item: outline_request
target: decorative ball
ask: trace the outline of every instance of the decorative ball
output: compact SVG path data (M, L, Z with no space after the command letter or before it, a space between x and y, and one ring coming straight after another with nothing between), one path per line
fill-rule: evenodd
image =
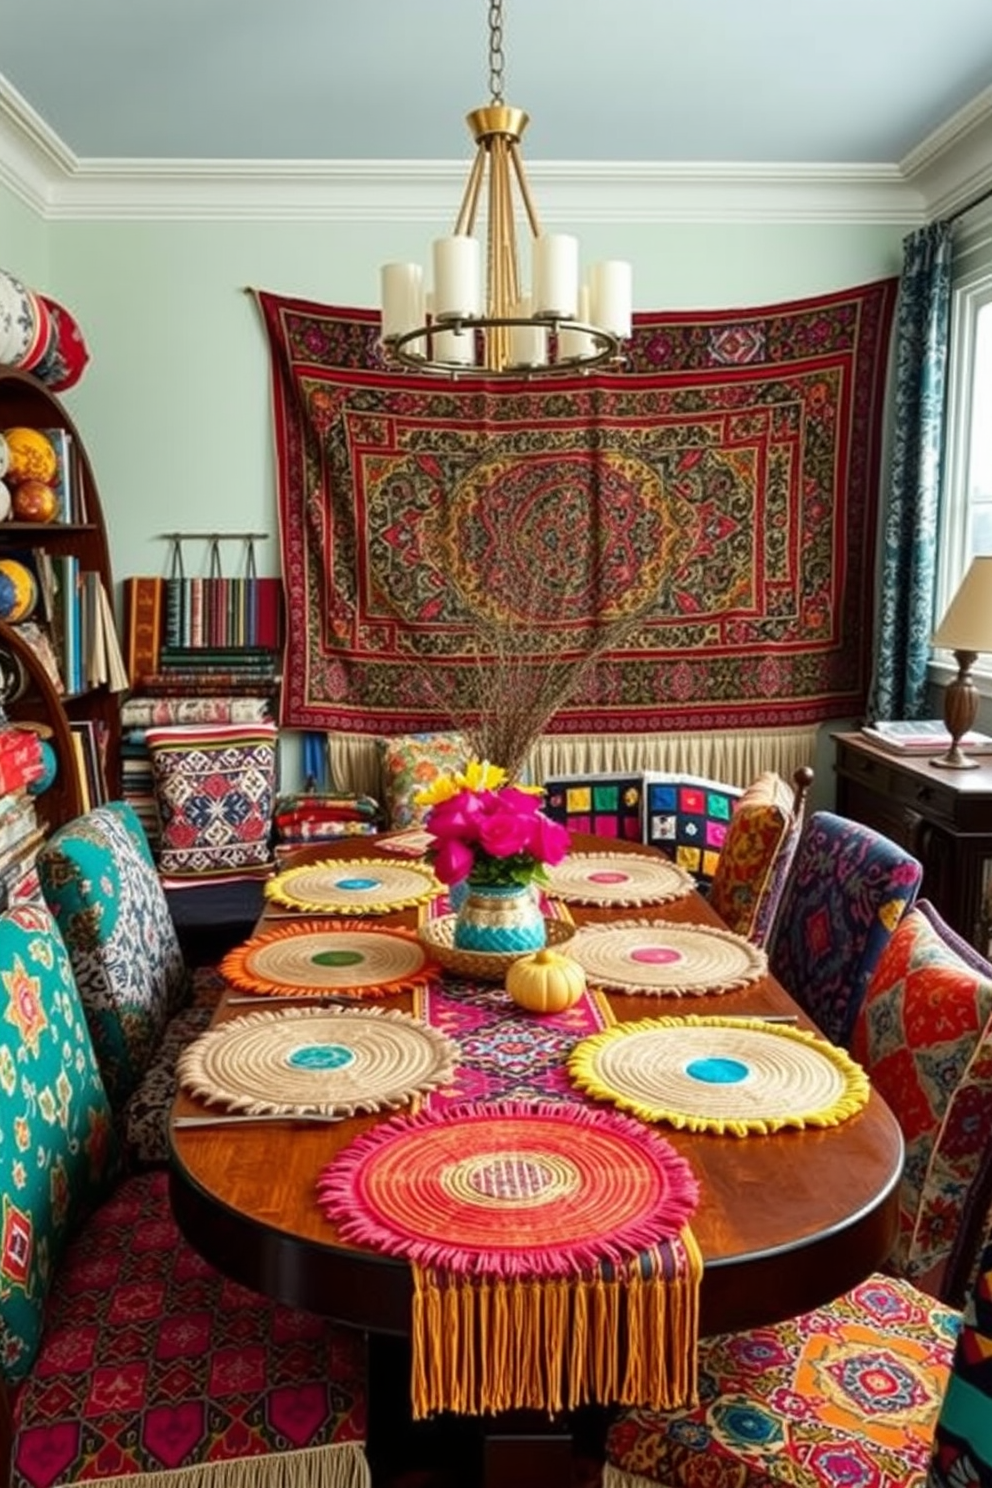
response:
M32 795L39 795L49 788L56 779L58 772L58 762L55 750L47 740L43 739L40 741L43 772L38 778L28 784L28 792Z
M14 559L0 559L0 619L14 623L29 618L38 602L38 586L34 575L24 564Z
M12 510L14 519L19 521L45 523L53 521L58 517L60 506L58 494L51 485L37 479L29 479L16 485L12 497Z
M58 458L54 447L45 434L33 428L17 426L3 431L8 450L9 460L7 476L9 483L15 485L23 481L33 479L52 484L58 477Z
M12 501L10 489L4 481L0 478L0 521L7 520L11 514L12 506Z
M25 694L29 686L28 672L19 657L5 649L0 649L0 707L16 701Z

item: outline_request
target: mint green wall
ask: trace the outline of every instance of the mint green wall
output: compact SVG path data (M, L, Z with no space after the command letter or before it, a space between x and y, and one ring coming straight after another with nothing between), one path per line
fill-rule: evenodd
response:
M245 285L333 304L374 306L378 296L378 265L388 258L427 260L431 228L421 223L354 223L122 221L114 222L57 221L40 224L0 185L0 262L67 305L83 328L91 353L90 366L65 401L87 444L105 511L115 575L166 572L167 546L155 535L169 530L260 530L273 535L258 551L260 572L279 572L267 352L257 308ZM635 307L697 309L755 305L817 294L899 273L904 224L607 224L574 222L585 262L613 255L634 262ZM284 784L297 783L297 741L290 740L284 763ZM205 571L206 548L187 548L187 573Z

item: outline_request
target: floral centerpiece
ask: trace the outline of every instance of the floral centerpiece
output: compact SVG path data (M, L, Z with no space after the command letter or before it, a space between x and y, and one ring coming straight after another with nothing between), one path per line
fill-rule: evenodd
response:
M544 919L530 886L548 882L547 868L560 862L569 853L569 832L541 810L541 790L508 784L505 769L473 758L463 771L440 777L417 796L418 804L430 806L424 824L435 840L431 855L437 877L450 886L466 882L469 895L458 913L454 933L455 945L478 950L531 950L545 944ZM512 928L508 923L510 909L517 922Z

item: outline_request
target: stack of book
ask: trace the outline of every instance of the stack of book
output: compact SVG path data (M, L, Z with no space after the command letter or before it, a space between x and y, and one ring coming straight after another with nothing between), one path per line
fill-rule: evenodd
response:
M862 726L861 733L869 741L894 754L927 756L944 754L951 746L951 736L942 720L898 720L894 721L877 721ZM992 736L975 730L964 734L958 742L965 753L976 755L992 754Z
M283 635L282 581L268 577L177 579L134 575L124 580L124 630L127 669L132 689L155 693L167 688L173 695L183 688L193 693L199 692L205 669L211 669L212 692L231 692L249 684L252 695L261 695L261 688L278 682L278 665Z
M158 671L142 677L142 691L160 695L183 696L229 695L246 696L274 696L279 686L279 653L267 647L192 647L163 645L160 651Z

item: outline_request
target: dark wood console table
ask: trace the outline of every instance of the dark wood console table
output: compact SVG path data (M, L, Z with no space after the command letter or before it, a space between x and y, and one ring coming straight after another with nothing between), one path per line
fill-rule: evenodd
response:
M986 956L992 940L992 756L981 757L977 769L955 770L932 766L929 755L897 755L875 745L859 733L836 734L837 812L877 829L915 855L925 867L922 891L954 929Z

